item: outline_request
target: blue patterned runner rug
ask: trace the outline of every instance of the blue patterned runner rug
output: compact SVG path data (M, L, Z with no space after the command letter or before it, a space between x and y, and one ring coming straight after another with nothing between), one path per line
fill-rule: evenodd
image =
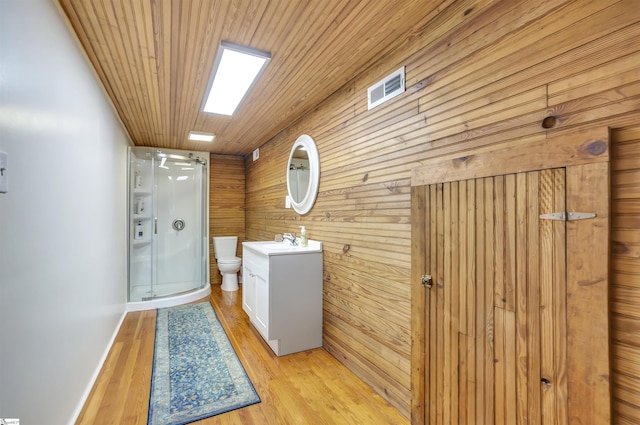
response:
M261 401L238 358L210 303L204 303L157 309L154 359L148 422L149 425L172 425L185 424L261 402Z

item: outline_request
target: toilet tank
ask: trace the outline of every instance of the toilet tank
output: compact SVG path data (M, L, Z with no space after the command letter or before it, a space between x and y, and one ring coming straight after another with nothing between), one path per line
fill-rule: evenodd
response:
M214 255L216 259L221 258L235 257L236 255L237 242L238 236L222 236L220 237L213 237Z

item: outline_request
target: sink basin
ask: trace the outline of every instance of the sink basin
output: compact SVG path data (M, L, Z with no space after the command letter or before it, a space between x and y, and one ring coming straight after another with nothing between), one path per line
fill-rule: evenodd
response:
M254 250L265 255L277 255L298 254L310 252L322 252L322 242L309 239L307 247L293 246L287 241L280 242L268 241L247 242L243 242L243 247Z
M281 242L275 242L271 243L260 243L259 247L265 250L273 250L277 251L282 250L287 250L298 248L298 246L293 246L287 243Z

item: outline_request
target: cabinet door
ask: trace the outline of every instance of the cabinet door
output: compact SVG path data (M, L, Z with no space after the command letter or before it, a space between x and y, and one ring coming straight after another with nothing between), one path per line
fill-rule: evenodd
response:
M243 309L253 322L255 318L256 292L255 277L254 269L256 268L249 262L245 261L243 273L243 286L242 291L243 305Z
M268 277L262 273L254 274L255 290L256 297L255 302L255 319L254 324L261 333L267 340L271 339L269 336L269 284Z

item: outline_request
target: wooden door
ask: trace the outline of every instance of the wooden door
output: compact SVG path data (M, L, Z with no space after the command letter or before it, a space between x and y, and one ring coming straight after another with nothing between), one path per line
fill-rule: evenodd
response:
M588 388L607 380L608 376L595 376L603 367L591 368L583 339L588 324L579 324L569 333L569 315L578 311L573 304L568 309L567 258L567 225L566 221L541 219L540 215L566 211L565 168L561 168L425 185L413 188L413 254L419 253L421 257L414 261L414 269L424 266L424 273L432 276L432 288L412 290L414 299L412 310L413 327L423 330L414 334L412 365L414 376L412 380L412 422L416 424L550 424L559 425L576 422L582 413L590 410L580 405L591 401ZM598 418L583 418L584 423L608 423L608 410ZM587 398L569 400L570 386ZM601 366L602 349L597 348L597 365ZM577 366L571 363L584 359L588 366ZM604 393L601 387L591 393ZM573 384L588 378L584 384Z

